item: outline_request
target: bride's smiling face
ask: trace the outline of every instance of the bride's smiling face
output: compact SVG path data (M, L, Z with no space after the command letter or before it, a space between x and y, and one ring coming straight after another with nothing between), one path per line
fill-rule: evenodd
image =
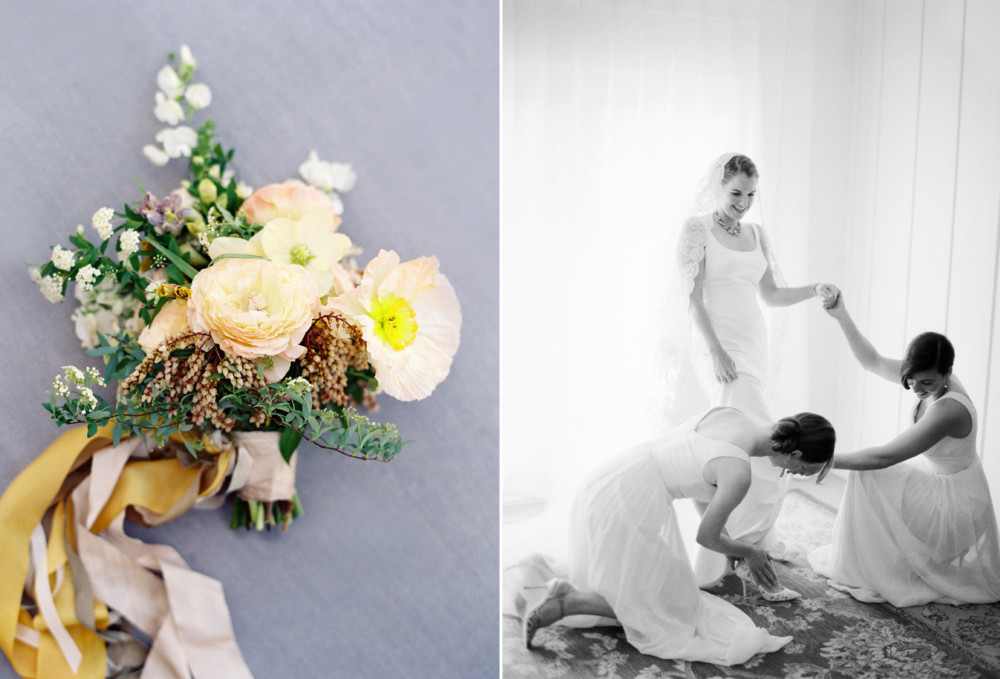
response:
M718 210L725 216L736 221L740 221L752 205L757 191L757 179L744 173L738 173L730 178L723 186L718 198Z

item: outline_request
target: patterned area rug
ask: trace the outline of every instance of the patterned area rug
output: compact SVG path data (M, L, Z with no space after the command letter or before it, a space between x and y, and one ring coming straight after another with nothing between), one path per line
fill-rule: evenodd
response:
M787 495L778 524L779 534L788 545L802 553L791 562L776 564L782 583L804 594L803 600L769 605L749 590L744 598L738 579L730 575L713 592L745 611L757 624L777 635L793 635L793 641L778 652L754 656L745 664L728 668L705 663L663 660L640 654L628 643L619 627L570 628L554 625L538 631L533 651L524 649L521 639L521 619L507 614L503 620L503 675L506 679L556 677L623 679L746 677L779 677L811 679L907 677L912 679L1000 677L1000 604L959 606L931 605L900 609L887 604L865 604L827 586L826 581L809 568L804 557L810 549L831 541L834 511L795 490Z

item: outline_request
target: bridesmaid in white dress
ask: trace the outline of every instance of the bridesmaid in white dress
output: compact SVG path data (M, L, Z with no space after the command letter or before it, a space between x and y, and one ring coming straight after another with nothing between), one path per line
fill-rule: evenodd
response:
M773 421L767 403L765 386L769 367L767 326L757 297L771 307L787 307L821 295L826 301L835 287L822 284L793 287L785 287L764 229L758 225L741 221L754 202L758 186L758 171L751 159L743 155L728 153L717 158L701 183L695 206L706 213L691 218L685 223L679 245L680 266L689 299L689 309L697 335L695 345L695 369L712 406L733 406L760 424ZM778 557L787 556L772 530L787 489L787 481L770 474L764 461L752 461L753 483L743 503L733 511L726 526L731 536L763 546ZM712 585L726 574L726 560L714 552L699 550L696 559L696 573L701 586Z
M889 443L838 456L834 468L851 470L834 530L833 544L814 550L808 558L815 571L830 578L830 585L866 602L887 602L900 607L933 603L961 604L1000 602L1000 541L989 489L976 449L977 413L963 385L952 372L954 349L946 337L936 333L922 333L910 343L903 361L889 359L879 354L853 323L842 298L828 312L837 319L854 355L865 369L914 391L918 399L913 414L914 424Z
M702 514L698 535L699 544L732 558L743 559L759 582L775 585L776 577L767 555L761 548L729 537L723 527L729 515L742 500L751 481L749 461L753 458L767 459L775 476L780 470L803 475L823 474L830 468L835 440L834 428L823 417L806 412L763 427L729 407L710 410L687 432L641 444L608 461L590 476L575 496L570 522L569 579L551 579L545 596L524 615L524 640L529 649L536 630L570 616L585 615L615 618L624 628L628 641L641 652L658 657L731 665L743 663L756 653L777 651L792 638L772 636L729 602L698 589L672 506L674 499L693 498Z

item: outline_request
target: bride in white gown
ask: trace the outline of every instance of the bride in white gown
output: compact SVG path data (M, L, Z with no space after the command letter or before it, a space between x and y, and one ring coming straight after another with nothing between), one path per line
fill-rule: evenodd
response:
M922 333L910 343L903 361L884 358L858 330L841 299L828 312L837 319L854 355L865 369L914 391L917 397L912 426L886 444L838 456L834 468L852 470L835 524L832 544L813 551L808 558L814 570L830 579L830 585L866 602L888 602L898 607L937 603L990 603L1000 601L1000 541L987 481L976 450L977 414L966 390L952 371L954 349L947 338L937 333Z
M741 664L757 653L776 651L790 641L792 637L777 637L756 626L746 614L722 599L698 589L671 503L678 498L692 498L702 515L697 538L701 545L727 557L743 559L758 581L773 586L778 582L767 555L760 547L730 537L723 528L728 516L743 498L751 482L749 461L757 458L768 461L773 476L786 472L805 475L824 474L831 464L835 439L833 427L823 417L806 412L763 427L733 408L713 408L685 432L641 444L610 460L592 473L577 492L570 513L568 578L548 581L544 597L524 614L524 639L529 648L537 630L569 616L598 616L616 619L624 628L628 641L642 653L659 657L728 665Z
M765 231L760 225L741 222L757 196L758 171L751 159L743 155L728 153L716 158L702 181L695 202L700 215L689 218L683 228L678 250L680 272L694 327L693 362L699 383L713 406L733 406L758 423L772 422L765 393L769 369L768 332L758 298L770 307L787 307L818 296L831 300L837 288L825 284L785 287ZM743 502L733 511L726 526L731 536L762 546L780 559L788 556L772 530L787 490L787 481L770 474L765 460L752 460L753 482ZM697 552L695 570L699 585L710 586L726 574L726 560L718 553L702 549Z

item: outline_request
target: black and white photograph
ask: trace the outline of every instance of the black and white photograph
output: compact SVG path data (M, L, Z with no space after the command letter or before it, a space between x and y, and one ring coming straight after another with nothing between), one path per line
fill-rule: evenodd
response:
M1000 103L1000 6L988 0L763 1L504 0L502 19L501 207L502 675L506 677L989 677L1000 674L1000 550L994 502L1000 481L1000 131L995 122Z

